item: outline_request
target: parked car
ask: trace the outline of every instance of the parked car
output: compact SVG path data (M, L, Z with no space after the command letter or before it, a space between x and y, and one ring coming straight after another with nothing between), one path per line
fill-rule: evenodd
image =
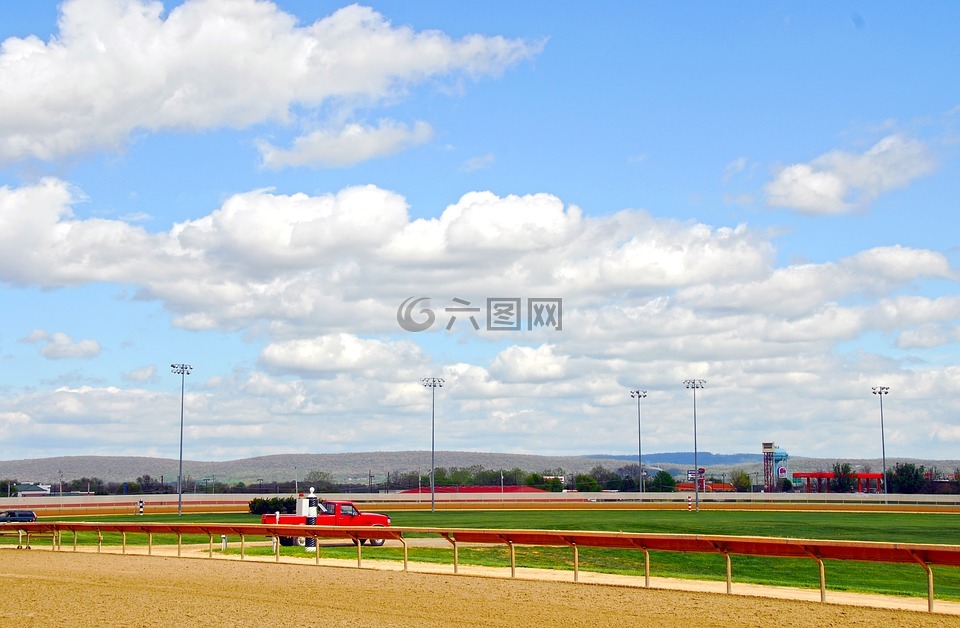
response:
M26 510L11 510L0 513L0 523L27 522L35 522L37 518L36 514L32 511Z

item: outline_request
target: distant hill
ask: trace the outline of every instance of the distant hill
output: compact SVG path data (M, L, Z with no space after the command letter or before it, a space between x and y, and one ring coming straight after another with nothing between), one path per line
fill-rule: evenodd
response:
M700 466L719 465L754 464L762 463L762 454L745 453L731 454L717 454L709 452L698 452L696 458ZM661 453L644 454L644 463L652 466L671 465L684 465L692 467L694 463L694 452L664 452ZM587 457L605 460L616 460L628 463L637 461L637 455L606 455L596 454Z
M238 482L252 484L301 479L312 471L328 472L336 482L358 481L365 484L371 473L375 480L382 481L387 473L415 472L428 473L430 468L430 451L406 451L402 452L368 452L325 454L283 454L217 462L183 460L183 477L197 479L208 478L231 484ZM14 479L24 482L57 483L62 472L64 480L98 478L108 482L130 481L145 475L168 483L175 482L178 471L178 459L112 456L76 456L0 461L0 479ZM541 472L561 469L566 473L584 473L598 465L611 466L611 460L582 456L547 456L474 452L436 451L436 467L468 467L479 465L486 469L520 469L526 472ZM630 461L618 462L613 468L619 468Z
M183 460L184 479L201 480L205 478L231 484L242 482L247 484L285 482L302 478L312 471L328 472L334 481L365 483L372 474L374 481L383 481L387 473L415 472L428 473L430 466L430 451L405 451L401 452L366 452L327 454L283 454L226 461L205 461ZM108 482L130 481L145 475L170 483L177 479L178 459L111 456L74 456L0 461L0 479L56 484L62 471L62 479L98 478ZM521 470L525 472L552 472L559 469L568 474L584 473L599 465L611 470L635 463L636 457L629 455L541 456L535 455L474 452L436 451L436 465L447 468L480 466L486 469ZM717 454L698 451L698 463L717 477L735 468L763 477L762 454ZM834 462L849 462L856 470L879 470L880 459L846 459L791 457L786 461L789 472L831 470ZM693 465L693 452L645 453L644 463L680 476ZM908 462L951 472L960 466L960 460L931 460L887 458L890 468L897 462Z

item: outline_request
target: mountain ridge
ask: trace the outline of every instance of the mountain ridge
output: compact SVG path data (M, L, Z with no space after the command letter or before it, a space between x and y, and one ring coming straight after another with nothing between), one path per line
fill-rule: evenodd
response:
M397 452L374 452L277 454L225 461L183 460L183 478L210 479L230 484L241 482L246 484L284 482L302 478L312 471L328 472L335 482L357 481L366 483L369 477L380 482L389 474L412 472L428 473L430 468L430 451L401 451ZM176 480L179 461L174 459L134 456L63 456L57 457L0 461L0 479L53 484L61 478L66 481L83 478L98 478L107 482L131 481L145 475L170 483ZM585 473L599 465L611 470L635 463L636 458L629 455L596 454L579 456L561 456L484 452L436 451L436 467L450 468L480 466L486 469L521 470L525 472L554 472L560 468L567 474ZM751 474L763 474L762 454L716 454L698 451L698 463L707 468L708 474L721 475L737 467ZM835 462L846 462L856 469L879 469L880 459L820 458L792 457L787 462L788 472L830 470ZM693 466L693 451L644 454L644 465L680 475ZM905 462L952 471L960 466L960 460L926 460L907 458L887 458L888 467Z

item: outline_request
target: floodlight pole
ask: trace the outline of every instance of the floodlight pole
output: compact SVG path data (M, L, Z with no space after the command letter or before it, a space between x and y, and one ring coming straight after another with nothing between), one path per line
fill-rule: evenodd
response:
M883 415L883 396L889 393L889 387L883 386L872 387L872 393L879 396L880 410L881 432L882 458L882 469L883 491L884 494L888 494L887 485L887 476L885 456L884 418Z
M642 495L645 489L644 484L644 477L642 463L642 439L641 416L641 399L647 397L647 391L645 390L636 389L630 391L631 397L637 399L638 433L638 456L639 478L639 490Z
M183 454L183 437L184 415L184 394L185 376L190 374L193 368L192 366L181 363L171 364L172 373L181 375L181 401L180 424L179 466L177 490L178 494L178 516L182 516L182 495L183 491L182 478Z
M435 389L443 386L444 382L443 378L430 377L421 379L422 385L431 389L432 404L431 407L431 465L430 478L431 500L431 512L435 512L435 484L434 480L435 472Z
M699 490L700 474L698 462L697 435L696 389L704 387L706 381L701 379L690 379L682 381L687 388L693 390L693 418L694 440L694 464L695 468L694 472L695 498L695 510L699 512Z

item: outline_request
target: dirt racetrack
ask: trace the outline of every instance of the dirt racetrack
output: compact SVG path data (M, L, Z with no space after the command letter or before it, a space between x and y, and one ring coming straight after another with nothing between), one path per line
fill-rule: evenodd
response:
M36 626L272 626L573 626L654 625L658 627L807 626L960 626L959 616L743 596L590 584L508 579L249 561L4 549L0 551L0 578L3 584L0 612L4 624Z

